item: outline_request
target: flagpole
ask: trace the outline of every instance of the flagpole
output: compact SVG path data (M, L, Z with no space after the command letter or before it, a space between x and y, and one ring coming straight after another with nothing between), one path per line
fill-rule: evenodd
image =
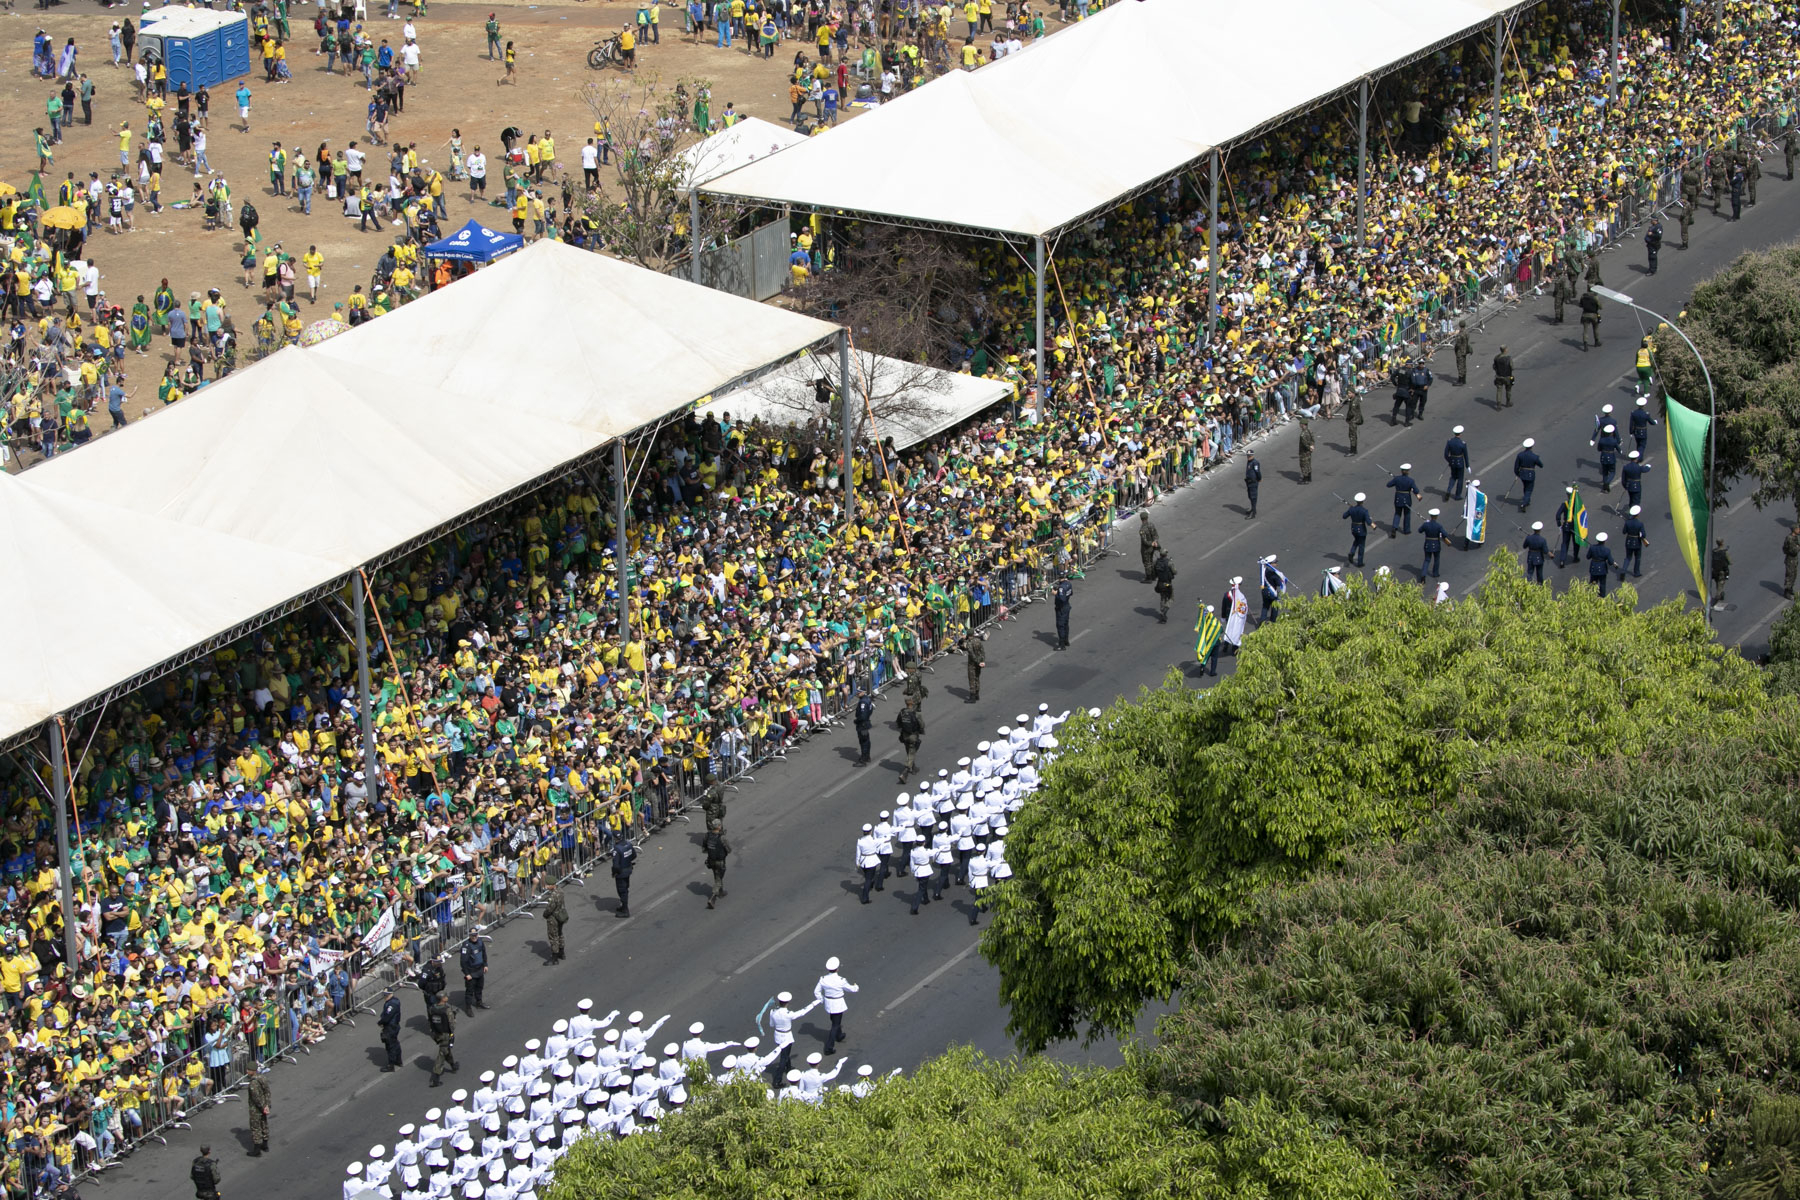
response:
M1596 285L1593 290L1604 298L1634 309L1666 325L1678 335L1694 356L1700 367L1708 390L1709 409L1707 491L1709 545L1701 547L1708 580L1712 578L1711 573L1713 544L1717 541L1714 523L1716 507L1716 431L1717 427L1716 396L1709 371L1702 355L1685 333L1675 322L1637 303L1629 295ZM1703 616L1709 625L1713 623L1710 598Z

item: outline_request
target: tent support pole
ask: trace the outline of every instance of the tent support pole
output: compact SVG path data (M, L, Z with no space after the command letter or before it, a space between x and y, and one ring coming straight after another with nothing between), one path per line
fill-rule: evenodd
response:
M1618 99L1617 82L1620 58L1619 32L1620 26L1620 0L1613 0L1611 12L1611 38L1609 68L1607 77L1608 83L1608 101L1606 117L1611 118Z
M1210 176L1207 241L1208 256L1207 307L1206 331L1209 345L1216 333L1219 247L1218 243L1219 203L1220 150L1213 148L1209 162Z
M354 633L358 678L358 707L364 757L365 784L371 806L378 796L380 772L376 755L372 707L371 676L368 647L365 593L367 589L366 579L359 570L352 582Z
M1503 78L1503 55L1505 42L1504 17L1496 16L1494 27L1494 86L1491 119L1491 168L1498 173L1500 159L1501 135L1501 101Z
M58 886L63 927L65 962L69 978L74 979L79 963L79 937L74 917L75 913L69 833L69 782L65 768L64 732L59 716L52 716L48 724L54 813L58 859Z
M628 559L626 481L626 460L624 440L620 438L613 443L612 464L614 491L615 549L615 585L618 602L618 617L620 640L622 646L630 641L630 605L628 587Z
M702 284L702 243L700 227L701 213L698 187L690 188L690 242L691 274L692 282Z
M1356 239L1359 246L1365 245L1365 201L1367 190L1367 116L1369 101L1369 81L1366 77L1359 83L1358 125L1357 195L1356 210Z
M1035 239L1035 371L1035 377L1038 400L1036 407L1036 419L1041 422L1048 407L1048 386L1045 374L1046 320L1046 239L1041 233Z
M840 476L844 505L846 528L853 527L855 520L854 452L856 415L852 399L852 380L850 368L849 330L841 327L837 335L837 352L840 384L839 393L841 420L841 461Z

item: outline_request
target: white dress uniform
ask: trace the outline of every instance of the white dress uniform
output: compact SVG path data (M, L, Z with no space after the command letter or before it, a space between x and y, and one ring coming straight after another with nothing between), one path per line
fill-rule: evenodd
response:
M670 1015L664 1015L646 1029L641 1027L642 1014L633 1012L630 1026L620 1032L620 1047L633 1057L641 1053L661 1026L670 1019Z
M801 1072L797 1088L801 1098L811 1103L818 1103L823 1100L826 1087L841 1071L846 1061L842 1057L829 1073L821 1073L814 1065Z
M518 1072L528 1081L542 1073L546 1065L546 1060L539 1054L542 1044L538 1039L531 1039L525 1043L526 1053L520 1057Z
M619 1089L611 1093L606 1110L610 1118L613 1129L621 1136L629 1135L635 1127L636 1103L628 1089Z
M681 1045L680 1056L684 1063L696 1061L704 1063L710 1054L721 1050L737 1048L742 1044L736 1041L712 1042L707 1041L701 1036L705 1030L703 1024L697 1022L690 1026L690 1036Z
M844 1014L847 1010L846 994L859 991L858 985L852 984L834 969L821 976L815 985L815 1002L822 1002L826 1014Z
M871 828L871 832L861 835L855 845L855 865L858 870L878 868L882 860L880 841Z
M577 1015L569 1020L569 1035L578 1043L590 1043L597 1039L601 1030L607 1027L619 1014L616 1009L603 1019L596 1020L591 1014L592 1000L584 1000L579 1007Z
M960 792L968 788L972 777L970 771L971 759L967 757L958 759L957 770L949 776L949 784L952 792Z
M595 1048L591 1044L583 1047L580 1053L580 1058L574 1068L573 1077L584 1093L601 1085L602 1073Z
M955 848L959 851L968 851L974 848L973 832L974 826L970 813L965 811L959 811L950 816L950 835L954 840Z
M933 862L940 867L953 865L955 861L955 841L946 825L941 827L934 835L932 845L932 854Z
M595 1060L600 1070L602 1085L610 1089L625 1086L629 1081L627 1067L631 1057L616 1041L609 1040L601 1043L596 1050ZM610 1039L614 1037L615 1032L609 1030L606 1035Z
M796 1021L817 1006L820 1002L816 999L800 1009L790 1009L787 1003L779 1004L768 1011L774 1051L777 1055L782 1048L794 1044L793 1026Z
M995 880L1003 880L1012 877L1012 870L1005 857L1004 838L990 842L988 853L991 874Z
M929 799L922 797L925 802L915 805L914 810L914 821L915 831L919 840L927 840L935 829L937 818L934 805Z
M922 881L928 879L933 872L932 861L932 855L930 849L922 843L917 843L912 847L909 857L909 865L910 873L914 879Z
M872 832L876 840L876 850L878 855L885 859L893 856L896 830L888 812L884 810L873 827Z
M552 1063L565 1061L573 1049L575 1040L568 1035L568 1022L560 1019L556 1023L553 1033L545 1040L545 1054Z

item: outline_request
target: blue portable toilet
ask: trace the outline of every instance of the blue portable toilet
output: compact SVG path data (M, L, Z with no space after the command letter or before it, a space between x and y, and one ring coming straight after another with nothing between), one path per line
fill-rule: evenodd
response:
M242 13L170 5L144 14L137 44L138 54L165 63L171 93L185 82L190 92L247 76L250 71L250 33L248 17Z

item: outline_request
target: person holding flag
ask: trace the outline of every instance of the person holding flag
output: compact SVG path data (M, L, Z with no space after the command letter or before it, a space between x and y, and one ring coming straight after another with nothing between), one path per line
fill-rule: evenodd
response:
M1588 520L1585 507L1576 488L1571 485L1565 488L1566 496L1556 515L1561 535L1558 552L1558 567L1563 568L1569 559L1580 559L1582 549L1588 541Z
M1465 525L1465 550L1485 543L1487 495L1481 488L1481 480L1475 479L1470 482L1464 495L1463 514Z
M1248 605L1247 599L1241 589L1243 577L1232 577L1222 603L1226 616L1221 639L1230 654L1235 655L1241 646L1247 624Z
M1262 606L1258 626L1277 620L1279 616L1278 605L1288 586L1286 577L1275 565L1277 556L1273 553L1258 562Z
M1219 620L1214 606L1202 604L1200 609L1195 630L1198 635L1196 653L1197 659L1205 674L1216 677L1218 649L1224 634L1224 623Z
M1320 592L1320 597L1330 597L1345 591L1347 586L1341 575L1342 568L1336 564L1324 569Z

